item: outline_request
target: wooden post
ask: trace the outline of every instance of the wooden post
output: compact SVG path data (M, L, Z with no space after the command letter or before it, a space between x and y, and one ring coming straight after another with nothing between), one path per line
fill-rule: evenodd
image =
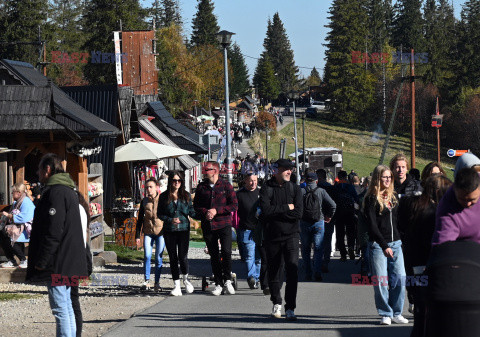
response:
M412 108L411 115L412 113L411 120L411 168L415 168L415 72L414 74L415 66L414 50L412 47L411 52L411 101L411 110Z
M441 129L437 126L436 130L437 136L437 161L440 165L441 158L440 153L441 152L440 147L440 135L439 130ZM437 95L436 106L436 114L439 115L439 100Z

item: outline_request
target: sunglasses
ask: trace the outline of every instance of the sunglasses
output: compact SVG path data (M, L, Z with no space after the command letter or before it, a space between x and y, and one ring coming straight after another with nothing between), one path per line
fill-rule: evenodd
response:
M216 169L214 168L206 168L203 170L208 171L212 171Z
M181 183L181 180L179 179L172 179L172 182L175 183Z

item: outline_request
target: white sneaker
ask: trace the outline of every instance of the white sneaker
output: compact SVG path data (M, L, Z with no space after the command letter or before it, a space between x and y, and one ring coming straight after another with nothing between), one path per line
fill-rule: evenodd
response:
M410 303L408 308L408 312L412 314L414 314L414 304L412 303Z
M225 291L226 289L225 293L228 294L233 295L235 294L235 290L232 284L231 280L227 280L225 283Z
M279 304L274 304L272 310L271 317L277 318L281 318L281 305Z
M182 296L181 288L180 284L180 280L175 280L174 283L174 287L170 293L171 296Z
M286 320L290 321L294 321L298 319L297 318L294 313L294 310L288 309L287 311L286 309L286 314L285 316Z
M211 295L217 296L221 295L222 291L223 291L223 287L220 285L216 285L214 289L211 293L213 294Z
M188 275L184 275L184 279L183 281L185 288L186 293L190 294L194 292L194 287L188 279Z
M143 282L141 286L141 288L145 290L150 289L151 285L150 287L149 280L147 280Z
M1 268L16 268L17 266L16 264L11 261L8 261L0 265Z
M392 319L393 322L399 324L408 324L409 321L401 315L397 315L399 316L394 316Z
M380 325L391 325L391 318L387 316L382 316L380 323Z
M28 264L27 260L23 260L25 261L21 261L19 265L18 266L18 267L23 269L27 268Z

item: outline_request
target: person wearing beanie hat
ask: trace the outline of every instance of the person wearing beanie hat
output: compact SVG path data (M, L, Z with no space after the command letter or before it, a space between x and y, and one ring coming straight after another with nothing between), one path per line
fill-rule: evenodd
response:
M463 168L469 167L467 168L469 168L477 166L480 167L480 159L475 155L472 153L468 152L459 157L459 158L456 163L454 173L454 177L456 177L457 173Z

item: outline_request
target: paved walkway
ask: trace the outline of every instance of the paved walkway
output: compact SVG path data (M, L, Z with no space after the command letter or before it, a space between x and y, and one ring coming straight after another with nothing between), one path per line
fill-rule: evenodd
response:
M358 273L359 266L351 261L341 263L337 258L331 261L331 273L325 274L324 283L299 282L296 313L299 319L295 322L288 322L283 319L271 319L270 314L272 305L268 296L264 296L260 290L249 290L245 278L244 265L240 260L233 261L233 269L239 277L239 288L236 295L224 295L215 297L198 289L193 294L180 297L169 297L152 307L111 329L105 336L113 337L150 336L204 336L208 337L225 336L293 336L388 337L409 336L412 324L404 325L378 326L379 317L376 313L373 296L373 289L368 286L351 286L351 273ZM194 268L198 270L204 270L205 275L211 271L207 260L203 260L204 268ZM405 311L404 315L412 321L412 316ZM202 263L199 259L193 263ZM300 272L302 280L304 275Z

